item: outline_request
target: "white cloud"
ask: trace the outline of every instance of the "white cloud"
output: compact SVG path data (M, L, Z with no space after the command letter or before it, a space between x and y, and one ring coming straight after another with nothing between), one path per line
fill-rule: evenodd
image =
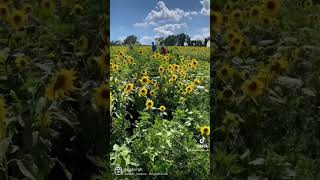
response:
M210 28L206 27L202 27L204 28L200 28L199 32L201 33L199 34L197 34L191 37L191 40L204 40L206 38L210 37Z
M151 44L154 40L156 38L149 36L143 36L140 40L141 43L144 44Z
M126 36L120 36L118 39L118 40L123 41L125 40Z
M197 13L199 12L192 11L190 12L182 10L178 8L174 9L169 9L163 1L159 1L157 4L155 9L148 13L148 14L143 21L144 22L135 23L134 26L137 27L145 27L149 25L157 25L160 23L174 22L178 22L184 18L189 18L189 19L193 18L191 16L199 14Z
M203 16L204 15L209 16L210 14L210 0L203 0L199 2L202 4L202 8L200 12Z
M157 37L162 36L166 36L173 35L178 31L182 29L187 28L187 24L186 23L183 23L179 24L168 24L154 28L154 30L157 34Z

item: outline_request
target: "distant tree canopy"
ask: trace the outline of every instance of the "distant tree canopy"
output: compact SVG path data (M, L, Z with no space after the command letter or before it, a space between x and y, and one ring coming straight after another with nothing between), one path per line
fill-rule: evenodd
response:
M127 45L130 44L141 44L136 40L138 39L137 36L133 35L128 36L124 41L123 44Z
M161 44L163 44L167 46L175 46L173 45L180 46L184 46L185 44L185 43L189 46L206 46L208 41L209 41L209 37L208 37L203 40L191 40L190 36L185 34L186 33L180 33L182 34L175 35L171 35L164 38L165 37L158 38L157 41Z
M184 33L180 33L182 34L174 35L170 35L166 37L160 37L155 39L158 43L158 44L162 45L163 44L167 46L182 46L186 45L191 46L207 46L207 42L211 39L208 37L203 40L191 40L190 36ZM123 42L118 40L116 41L111 41L111 45L128 45L130 44L137 45L141 44L138 40L137 36L133 35L131 35L127 37L126 38Z
M119 40L115 40L117 41L112 41L109 43L113 46L119 46L123 44L123 42Z

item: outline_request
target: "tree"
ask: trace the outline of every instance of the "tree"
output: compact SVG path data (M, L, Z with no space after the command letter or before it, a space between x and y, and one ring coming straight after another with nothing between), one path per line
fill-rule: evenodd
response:
M163 42L166 46L173 46L177 44L177 39L175 35L171 35L166 38L165 39Z
M112 41L111 40L110 45L114 46L118 46L123 44L122 41L118 40L114 41Z
M189 39L191 38L187 35L183 33L180 34L176 36L177 45L180 46L184 46L184 43Z
M140 43L136 40L138 39L137 36L133 35L128 36L124 41L123 44L127 45L130 44L136 44Z

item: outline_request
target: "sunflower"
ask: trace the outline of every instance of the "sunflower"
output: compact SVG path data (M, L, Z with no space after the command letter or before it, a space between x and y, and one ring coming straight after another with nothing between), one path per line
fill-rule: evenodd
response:
M125 87L125 93L127 94L132 92L136 89L134 89L134 84L132 83L128 83Z
M139 96L146 96L148 92L147 88L144 86L140 89L139 94Z
M140 50L139 53L141 56L144 54L142 50Z
M154 105L154 102L152 100L148 99L146 102L146 104L145 104L147 109L151 109Z
M115 72L117 72L119 70L120 72L119 67L119 65L114 63L112 66L112 70Z
M171 78L173 81L176 81L178 77L176 74L173 74Z
M15 10L17 11L13 12L12 16L11 14L10 22L13 27L19 28L25 25L26 19L25 14L21 11L19 11Z
M42 0L41 2L41 6L47 14L52 15L56 14L55 13L56 7L55 1L51 0Z
M241 10L237 9L233 11L231 15L232 19L234 22L239 22L237 23L241 22L240 23L243 21L243 12Z
M148 75L148 73L146 69L145 68L142 72L143 75L146 76Z
M234 6L234 4L229 1L227 1L224 6L224 8L223 8L225 12L227 12L231 10L233 10Z
M196 67L198 65L198 61L196 59L192 59L192 63L191 61L192 65L192 67Z
M140 81L142 85L146 85L150 83L150 81L149 76L143 76L140 80Z
M222 66L218 71L218 77L223 80L228 80L233 78L234 73L234 69L231 67L229 67L231 66L226 64Z
M72 12L73 10L73 14L78 15L82 15L83 11L84 10L82 6L78 4L77 4L73 7Z
M150 91L150 96L155 96L155 91L153 90Z
M65 95L76 90L77 89L74 85L74 81L76 80L76 72L72 70L62 69L54 75L51 79L49 86L47 88L47 98L50 100L54 100L63 98Z
M108 100L109 98L110 92L107 84L104 84L100 86L101 87L96 88L96 93L95 98L96 96L96 102L98 106L103 108L107 108L109 104Z
M30 60L29 57L25 56L19 56L15 59L15 63L18 69L22 69L24 68L28 65Z
M175 71L179 71L180 67L179 65L175 64L174 64L173 68Z
M259 96L263 94L264 87L265 87L264 83L260 80L257 78L255 77L248 80L247 80L242 84L241 89L244 93L246 95L253 98Z
M162 105L162 106L159 107L159 109L162 113L163 112L166 110L166 107Z
M26 4L23 9L24 13L27 14L31 14L32 12L32 6L28 4Z
M191 93L192 93L193 89L193 85L188 85L186 88L186 92Z
M240 72L240 76L242 80L246 80L249 79L250 75L250 72L246 70L244 70Z
M226 115L224 115L222 122L223 126L222 129L223 131L227 131L233 128L234 128L238 127L240 122L239 119L240 121L240 116L238 114L227 112Z
M254 7L250 8L250 17L255 20L259 18L261 14L261 10L259 6L252 6Z
M7 5L4 5L0 4L0 20L6 21L9 15L9 9Z
M79 40L79 48L82 50L84 50L88 48L88 41L89 41L87 37L83 35L82 35Z
M234 91L230 88L226 88L222 91L218 92L218 99L223 100L227 100L227 101L232 99L234 95Z
M119 50L118 55L120 58L124 57L125 53L124 55L124 52L120 51Z
M271 59L271 61L269 65L269 69L272 73L279 74L287 71L289 66L288 60L284 57L278 57L280 58L275 58Z
M158 84L157 80L153 80L151 81L152 85L157 85Z
M264 3L264 12L270 15L277 15L279 12L281 8L282 2L282 0L265 0Z
M305 0L303 3L303 7L306 9L310 9L313 5L313 1L311 0Z
M128 64L130 64L134 63L134 58L130 56L128 56L127 59Z
M210 134L210 127L208 126L202 126L200 130L201 131L201 135L204 136L209 136Z

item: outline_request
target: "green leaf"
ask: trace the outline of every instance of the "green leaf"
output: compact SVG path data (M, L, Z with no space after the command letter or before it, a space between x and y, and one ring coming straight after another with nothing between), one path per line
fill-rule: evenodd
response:
M68 180L72 180L72 175L67 169L65 166L60 160L56 159L56 160L62 168L64 172L66 177Z
M5 155L11 142L11 139L10 138L7 138L3 139L0 143L0 159L2 159Z
M17 160L17 164L19 168L19 169L24 176L32 180L37 180L32 174L24 165L20 160Z

